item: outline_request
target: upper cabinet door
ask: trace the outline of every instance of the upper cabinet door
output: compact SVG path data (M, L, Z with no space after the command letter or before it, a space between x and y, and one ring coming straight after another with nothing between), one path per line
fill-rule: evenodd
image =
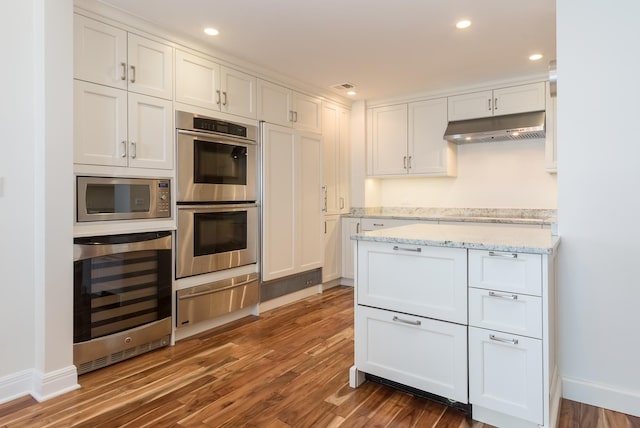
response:
M407 173L407 104L388 106L372 109L371 151L372 163L372 170L369 175L403 175Z
M502 115L533 111L538 111L545 110L546 99L545 82L541 82L526 85L522 85L498 89L493 90L493 105L494 115Z
M456 148L442 138L447 125L447 98L441 98L420 102L410 103L408 107L409 114L408 123L408 168L410 174L431 175L441 176L446 175L455 175Z
M135 92L170 100L173 98L173 48L167 45L144 38L133 34L128 34L128 90Z
M226 67L221 67L221 81L222 101L221 103L222 111L232 114L249 118L255 119L257 116L256 108L257 104L256 100L257 94L257 80L254 76Z
M493 114L493 93L490 89L489 91L476 92L472 93L449 97L448 100L448 120L452 121L492 116Z
M128 98L128 123L129 167L173 169L173 135L174 131L172 102L170 101L144 95L129 93Z
M258 119L270 123L290 127L292 123L292 90L263 80L258 80Z
M292 109L293 111L293 126L297 129L320 133L322 130L321 126L322 110L322 103L320 99L294 92L293 97Z
M175 100L178 102L193 105L212 110L220 110L221 101L222 95L220 89L220 66L216 63L176 49L176 93Z
M127 33L123 30L99 22L79 15L74 15L74 78L122 89L127 89L128 70L127 65Z

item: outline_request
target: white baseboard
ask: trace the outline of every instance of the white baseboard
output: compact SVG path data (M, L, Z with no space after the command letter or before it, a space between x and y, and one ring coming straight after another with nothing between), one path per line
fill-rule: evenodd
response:
M44 401L70 391L80 388L80 386L77 382L77 369L75 365L71 365L62 369L50 372L44 373L34 370L33 375L33 385L31 395L39 402Z
M567 377L563 377L562 382L562 388L563 398L635 416L640 417L640 391L623 390L615 387Z
M33 374L33 370L24 370L19 372L11 374L0 379L0 404L25 396L30 394L32 389Z
M25 370L0 378L0 404L28 395L33 396L36 400L40 402L79 388L81 387L77 382L77 370L75 364L65 368L44 374L33 369Z

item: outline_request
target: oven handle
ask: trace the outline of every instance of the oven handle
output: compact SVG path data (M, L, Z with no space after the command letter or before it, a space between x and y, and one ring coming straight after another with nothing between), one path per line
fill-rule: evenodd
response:
M178 210L190 210L196 212L215 212L232 211L236 211L243 210L249 208L255 208L259 205L256 203L250 203L246 204L219 204L211 205L213 204L201 205L177 205Z
M246 285L252 283L257 282L257 278L253 278L251 279L227 286L219 288L210 289L195 293L186 295L179 296L177 300L183 300L191 298L199 297L200 296L214 293L231 289Z
M201 138L202 140L214 142L219 143L234 143L232 144L240 143L250 145L257 145L256 141L242 137L225 134L201 132L185 130L181 129L177 129L177 133Z
M170 235L151 240L114 244L74 244L74 261L78 261L96 257L129 252L151 250L171 250L172 242L172 237Z

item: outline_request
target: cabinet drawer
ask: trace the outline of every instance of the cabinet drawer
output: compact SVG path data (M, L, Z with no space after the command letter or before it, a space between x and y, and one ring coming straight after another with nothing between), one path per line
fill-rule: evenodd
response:
M469 326L469 400L472 404L539 424L543 423L543 403L542 340L535 339L477 328Z
M472 287L540 296L542 285L542 259L540 254L531 254L478 250L469 250L469 286Z
M469 325L515 334L537 338L542 338L542 303L540 297L500 292L482 289L469 288Z
M408 245L363 241L358 241L358 271L357 300L359 304L463 324L467 324L467 278L466 249Z
M413 224L419 222L418 220L412 220L381 218L363 218L361 224L361 231L369 231L382 229L386 228L406 225Z
M467 403L467 327L451 323L444 322L388 311L366 307L358 306L356 310L356 342L355 359L358 370L460 402Z

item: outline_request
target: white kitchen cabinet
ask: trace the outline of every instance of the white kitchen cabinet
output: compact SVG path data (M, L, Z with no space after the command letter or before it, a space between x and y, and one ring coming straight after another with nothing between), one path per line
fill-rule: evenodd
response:
M360 226L361 218L353 217L342 217L342 278L346 280L353 281L354 277L354 259L355 255L354 250L354 243L356 242L351 239L352 236L360 232ZM352 281L351 283L345 285L353 285Z
M546 93L544 82L513 86L448 97L448 120L452 121L518 113L545 110Z
M532 254L478 250L469 250L469 286L472 287L538 296L541 296L542 280L542 257L538 254Z
M358 306L355 319L355 362L358 370L457 401L467 403L467 329L465 325L454 324L407 314L362 306Z
M324 211L326 215L339 214L349 213L349 142L348 138L349 132L349 111L334 104L323 103L322 131L323 139L323 185Z
M452 176L456 175L457 147L442 138L447 125L447 98L442 98L400 105L379 107L371 109L370 120L369 153L371 169L370 175L377 176L400 175L438 176Z
M557 97L551 97L547 82L547 106L545 118L546 118L545 154L545 165L547 172L553 173L557 173L557 112L556 114L557 106Z
M542 352L542 340L478 328L469 326L469 400L474 406L479 406L536 424L543 425L543 379L541 370L543 365Z
M257 118L256 107L257 81L255 77L243 72L223 66L207 58L191 54L177 49L176 54L176 101L216 111L220 111L249 118Z
M306 95L267 81L262 80L258 80L258 119L266 122L317 133L322 132L322 103L320 99Z
M168 45L125 31L80 15L74 15L74 78L169 100L173 98L173 48Z
M342 242L341 237L341 223L339 215L325 215L323 223L324 231L324 261L322 275L322 282L325 283L340 278L341 274L341 269L342 255L341 246Z
M463 324L467 324L467 250L459 248L432 247L364 241L358 241L358 275L357 304L375 307Z
M74 80L74 162L78 164L166 169L173 169L173 125L172 102L158 98L151 97L101 85Z
M321 267L323 263L323 233L321 195L321 160L322 143L320 135L296 131L290 128L269 124L263 127L263 205L262 278L266 281L271 280Z

